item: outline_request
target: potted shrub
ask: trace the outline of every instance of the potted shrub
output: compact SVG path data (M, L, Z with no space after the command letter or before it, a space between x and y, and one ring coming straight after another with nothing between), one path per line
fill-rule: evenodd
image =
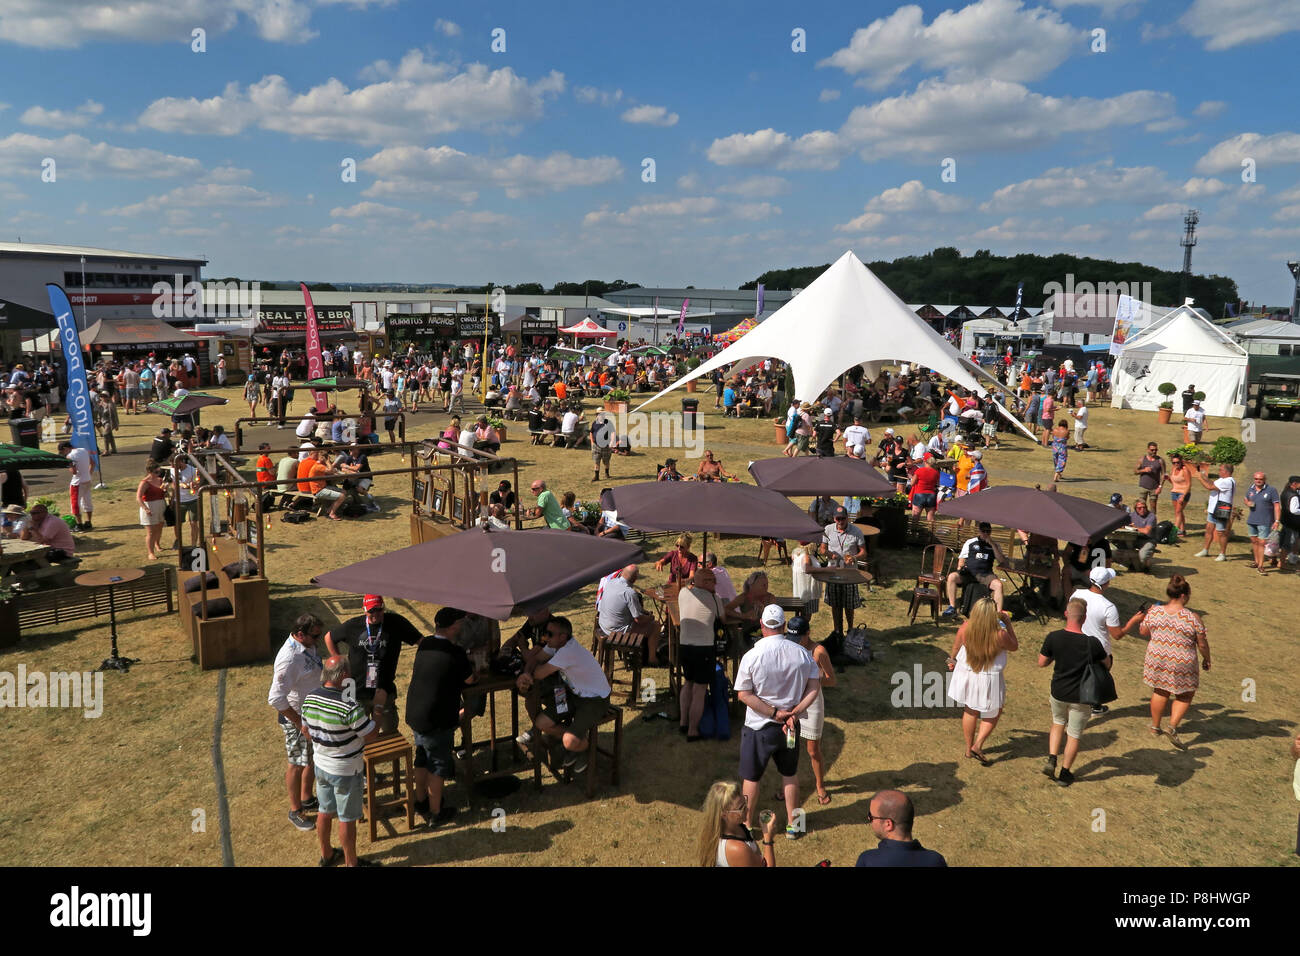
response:
M504 418L488 414L487 423L497 431L501 442L504 444L507 439L507 423Z
M685 362L686 372L694 371L699 366L700 362L698 357L692 356ZM693 379L687 382L686 387L688 392L693 393L697 391L698 383L698 379Z
M777 444L783 447L787 444L788 440L786 429L786 422L783 417L773 418L772 423L775 430L774 439Z
M1216 464L1231 464L1235 466L1240 465L1246 456L1247 450L1245 444L1238 439L1228 436L1221 436L1214 443L1210 451L1210 460Z
M1158 407L1158 420L1159 424L1168 424L1171 419L1173 404L1171 397L1177 390L1177 386L1173 383L1167 382L1159 385L1158 390L1165 400L1160 403Z
M622 388L612 388L605 396L604 409L616 415L627 415L631 396L629 390Z

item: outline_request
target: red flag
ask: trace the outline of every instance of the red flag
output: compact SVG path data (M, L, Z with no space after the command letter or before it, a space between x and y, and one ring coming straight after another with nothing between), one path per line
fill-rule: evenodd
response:
M316 315L308 287L303 283L299 283L304 297L307 321L306 340L306 348L308 364L308 379L316 379L324 376L324 369L319 332ZM324 391L313 390L316 412L321 413L328 411L328 402Z

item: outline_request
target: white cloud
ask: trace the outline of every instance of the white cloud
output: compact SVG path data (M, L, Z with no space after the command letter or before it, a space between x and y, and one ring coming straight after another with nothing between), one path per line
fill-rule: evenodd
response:
M574 88L574 96L581 103L598 103L603 106L609 106L619 103L623 98L623 92L620 88L612 91L605 91L589 86L582 86Z
M714 197L693 196L638 204L621 211L604 208L590 212L583 219L584 226L610 225L631 226L688 219L693 223L711 223L723 218L750 221L757 221L781 214L781 208L768 202L728 204Z
M841 224L835 227L837 231L844 232L863 233L871 231L886 221L886 215L876 212L865 212L847 223Z
M39 106L34 106L25 111L20 117L20 121L26 125L50 127L62 130L84 127L95 117L103 113L104 105L89 99L71 111L55 109L49 110Z
M718 192L737 195L747 198L762 198L784 194L790 190L790 182L782 177L758 175L717 187Z
M840 99L841 93L839 90L827 88L820 91L818 99L821 103L831 102Z
M1197 171L1205 173L1220 173L1230 171L1240 171L1243 159L1253 159L1258 166L1280 165L1300 162L1300 133L1278 133L1265 136L1251 131L1223 141L1210 149L1196 164Z
M423 149L407 145L382 150L359 163L361 169L377 179L364 193L368 197L426 194L435 189L462 191L475 187L494 186L503 189L508 197L513 198L532 193L605 183L621 178L622 166L616 158L605 156L578 158L562 151L542 157L518 154L506 157L491 157L470 155L446 146Z
M15 133L0 140L0 174L28 173L38 168L45 157L55 158L59 177L71 173L77 178L94 178L98 176L113 175L129 178L161 178L198 174L203 167L197 159L174 155L151 149L118 147L104 142L93 142L78 134L68 134L56 140L25 133Z
M418 214L410 210L369 201L363 201L348 207L336 207L330 211L330 216L336 218L357 218L366 219L375 218L407 220L414 220L419 218Z
M1182 203L1165 203L1150 208L1140 217L1146 221L1151 221L1180 219L1184 214L1187 207Z
M41 48L73 48L94 42L170 43L189 42L190 30L201 25L210 36L230 31L241 19L251 24L260 38L271 42L304 43L318 35L310 29L311 5L303 0L134 0L130 3L109 4L99 0L0 0L0 40ZM348 0L355 6L364 6L367 0ZM321 5L332 0L317 0Z
M853 109L839 133L847 143L861 145L864 160L897 155L950 156L960 153L1040 146L1066 135L1148 122L1172 115L1176 104L1171 94L1152 91L1133 91L1104 99L1044 96L1016 83L990 79L957 84L924 80L915 91Z
M1295 222L1300 219L1300 204L1294 204L1280 208L1273 214L1272 218L1281 221Z
M1144 128L1147 132L1158 133L1167 132L1183 128L1187 125L1187 121L1177 116L1155 121L1146 124Z
M1171 138L1170 140L1165 141L1165 145L1175 147L1187 145L1201 141L1204 137L1203 133L1198 132L1194 134Z
M919 180L911 180L898 187L887 189L868 201L863 209L870 212L893 213L923 211L948 213L962 210L968 206L968 201L961 197L926 188Z
M698 174L692 171L681 176L676 181L677 188L685 192L699 192L703 187L702 179Z
M1117 13L1130 8L1134 10L1144 2L1144 0L1050 0L1053 6L1060 9L1065 9L1072 6L1087 6L1099 8L1098 12L1106 16L1113 16Z
M642 124L663 127L670 127L676 125L679 120L678 114L674 112L669 112L665 106L642 105L628 109L621 116L622 121L633 124Z
M213 182L222 183L233 183L251 178L252 170L227 165L214 168L208 172L206 178Z
M785 133L769 128L749 134L738 133L713 141L706 154L710 161L722 166L771 165L779 169L834 169L846 150L835 133L818 130L793 139Z
M1228 104L1224 101L1214 100L1207 100L1202 102L1195 108L1194 113L1197 117L1206 118L1212 118L1221 115L1226 109Z
M1196 0L1177 22L1191 35L1203 40L1205 49L1213 51L1229 49L1236 46L1273 38L1300 29L1300 5L1291 0Z
M101 210L104 216L129 217L160 212L175 213L188 217L195 210L209 210L213 207L228 206L266 208L284 205L286 201L281 197L243 185L211 183L203 183L195 185L179 187L164 194L155 195L133 204Z
M1112 235L1104 225L1092 223L1069 225L1060 217L1048 220L1011 217L1001 222L970 234L969 239L977 242L996 241L1004 242L1045 241L1072 243L1104 242Z
M440 18L435 21L434 28L445 36L451 38L460 36L462 33L461 27L455 22Z
M411 51L395 66L382 60L368 67L367 74L380 80L352 90L335 77L302 93L293 91L284 77L269 74L243 91L237 83L230 83L220 95L210 98L163 98L150 103L139 118L140 125L165 132L232 135L252 126L302 137L369 143L405 143L460 129L492 129L541 118L545 99L564 91L564 76L556 71L531 84L508 67L492 70L481 64L471 64L458 74L451 66L425 60L421 51Z
M853 33L850 43L817 65L839 67L852 76L864 75L859 83L875 90L890 85L913 65L958 80L982 77L1014 81L1032 81L1047 75L1073 52L1083 52L1085 33L1063 22L1057 11L1041 8L1025 9L1022 0L978 0L961 9L943 11L927 26L920 6L905 5Z
M1051 168L1039 176L997 189L991 198L980 206L981 211L1038 207L1084 207L1113 202L1142 202L1157 198L1194 198L1214 195L1226 191L1229 187L1219 180L1194 178L1180 184L1170 180L1165 170L1154 166L1116 167L1111 159L1083 166Z

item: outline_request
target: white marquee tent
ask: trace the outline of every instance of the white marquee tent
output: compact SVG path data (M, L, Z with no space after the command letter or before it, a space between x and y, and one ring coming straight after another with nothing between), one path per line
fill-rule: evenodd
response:
M986 393L955 348L906 305L863 264L852 251L848 251L802 291L746 335L642 405L646 405L688 381L733 364L774 357L791 365L797 396L812 402L852 364L903 361L930 368L966 389Z
M1116 362L1112 388L1112 407L1155 410L1164 399L1158 390L1160 383L1173 382L1178 390L1171 398L1179 408L1178 394L1191 384L1206 395L1201 406L1209 416L1242 417L1245 413L1248 355L1224 330L1215 326L1198 310L1185 305L1175 309L1127 341Z

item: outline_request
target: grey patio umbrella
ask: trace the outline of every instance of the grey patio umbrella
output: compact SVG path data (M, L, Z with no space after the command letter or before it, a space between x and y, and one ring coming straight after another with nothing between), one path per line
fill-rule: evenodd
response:
M994 524L1083 545L1097 537L1129 523L1130 517L1127 512L1075 496L1018 486L1000 486L939 504L940 514Z
M499 620L549 604L616 570L645 559L640 548L622 541L549 529L499 531L476 528L385 554L316 576L312 582L321 586L352 593L371 594L454 607Z
M886 479L866 461L842 456L824 458L814 457L792 458L782 456L753 462L748 467L759 486L787 495L848 495L866 497L877 495L891 495L895 492L894 484Z

